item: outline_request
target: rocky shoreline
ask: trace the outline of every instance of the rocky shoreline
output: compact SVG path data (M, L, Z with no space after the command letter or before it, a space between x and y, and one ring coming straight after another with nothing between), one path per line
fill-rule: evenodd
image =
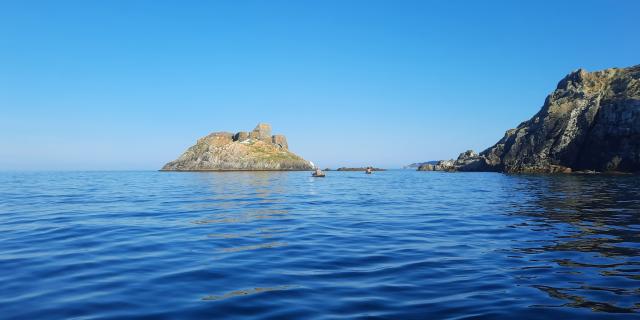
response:
M530 119L520 124L517 128L508 130L502 139L494 145L478 154L470 150L463 153L455 160L443 160L433 164L429 163L419 166L418 171L467 171L521 173L633 173L640 172L640 65L620 69L615 68L592 72L580 69L571 73L559 82L555 91L549 95L540 111Z

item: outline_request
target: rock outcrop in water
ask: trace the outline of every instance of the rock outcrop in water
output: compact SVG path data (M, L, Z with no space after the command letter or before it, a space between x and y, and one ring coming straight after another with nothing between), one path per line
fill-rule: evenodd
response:
M425 162L422 162L412 163L408 165L403 166L403 169L416 169L420 167L421 166L431 164L429 165L434 165L438 163L438 161L429 161Z
M418 170L469 171L493 171L515 173L565 173L577 171L624 172L640 172L640 65L621 69L615 68L590 73L581 69L571 73L559 82L555 91L548 96L541 110L529 120L522 123L516 128L507 131L504 137L493 146L478 154L468 151L460 155L457 160L449 160L441 161L434 165L421 166Z
M366 171L367 169L367 167L341 167L336 170L337 171ZM371 167L371 170L374 171L386 171L386 169Z
M312 163L289 151L286 137L282 135L271 135L271 125L260 122L253 131L232 133L226 132L216 132L199 139L196 144L188 149L177 159L166 164L161 171L191 171L260 170L310 170L315 167Z
M468 151L461 153L456 160L443 160L435 162L425 163L418 167L418 171L493 171L491 167L487 166L482 156L472 150L468 150Z

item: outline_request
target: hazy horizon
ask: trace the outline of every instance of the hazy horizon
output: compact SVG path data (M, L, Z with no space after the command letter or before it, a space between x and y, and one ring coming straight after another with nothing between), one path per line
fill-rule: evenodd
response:
M36 2L0 3L0 170L155 170L174 159L199 138L213 131L249 131L259 122L271 123L274 133L286 135L292 151L322 167L373 165L396 169L410 163L451 158L468 149L480 151L494 144L503 134L538 111L546 97L566 74L581 67L590 71L640 64L637 23L640 1L583 1L519 3L496 1L488 3L405 1L295 2L291 1L205 2L84 2L80 1Z

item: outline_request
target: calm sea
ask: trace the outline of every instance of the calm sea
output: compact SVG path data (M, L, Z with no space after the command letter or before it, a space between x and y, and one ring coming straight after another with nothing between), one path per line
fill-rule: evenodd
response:
M0 319L98 319L121 318L178 319L184 318L331 319L379 318L390 319L488 318L493 319L545 319L638 318L640 310L640 176L535 176L486 173L440 173L397 170L366 175L361 172L329 172L326 178L311 178L308 172L169 173L165 172L0 172Z

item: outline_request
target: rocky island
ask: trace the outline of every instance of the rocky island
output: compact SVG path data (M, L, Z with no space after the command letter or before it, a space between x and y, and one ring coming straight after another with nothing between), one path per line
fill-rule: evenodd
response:
M271 125L264 123L259 123L251 133L242 131L237 133L223 132L215 132L197 140L196 144L186 150L179 158L164 165L161 171L275 171L298 170L312 170L315 165L288 150L287 138L283 135L271 135Z
M640 172L640 64L634 67L609 69L593 72L588 72L582 69L572 72L559 82L555 91L547 97L541 110L529 120L522 123L516 128L507 131L502 139L491 147L478 154L470 150L461 154L456 160L444 160L433 164L427 163L417 169L423 171L491 171L511 173L556 173L585 172Z

